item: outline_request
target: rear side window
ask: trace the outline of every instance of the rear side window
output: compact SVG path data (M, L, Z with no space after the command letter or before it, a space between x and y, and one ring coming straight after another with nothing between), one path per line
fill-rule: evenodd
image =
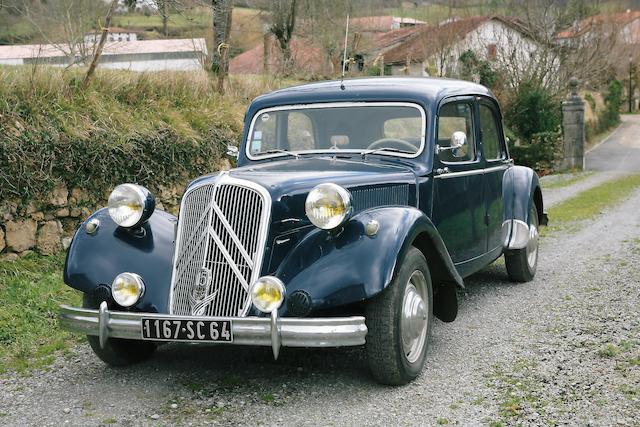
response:
M467 144L460 149L441 151L439 155L440 160L444 162L459 162L472 161L476 159L476 145L474 133L473 118L473 105L467 102L453 102L444 105L440 110L438 121L438 145L441 147L450 147L452 135L456 132L463 132L466 136L467 140Z
M505 159L505 152L502 141L500 137L498 120L496 115L490 107L484 104L480 104L480 125L482 138L482 142L484 155L487 160Z

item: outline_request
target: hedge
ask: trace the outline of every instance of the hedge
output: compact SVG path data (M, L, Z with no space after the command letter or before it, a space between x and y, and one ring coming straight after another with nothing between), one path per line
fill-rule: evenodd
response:
M58 183L64 183L69 188L80 187L101 197L115 185L122 182L136 182L152 188L184 182L191 178L217 170L228 143L238 143L243 106L218 96L206 74L180 73L164 73L142 74L118 71L100 71L88 90L81 91L78 84L82 72L47 68L33 69L29 67L0 67L0 201L15 197L25 200L46 194Z

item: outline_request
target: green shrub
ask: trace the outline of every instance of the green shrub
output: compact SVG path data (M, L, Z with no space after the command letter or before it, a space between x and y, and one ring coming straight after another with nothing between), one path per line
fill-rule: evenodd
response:
M552 132L543 132L534 134L529 141L517 147L510 142L509 151L516 164L530 167L542 174L546 174L552 172L558 159L562 145L562 134L558 131Z
M59 181L71 188L77 186L90 191L100 198L115 185L122 182L136 182L154 189L161 185L179 184L199 175L217 170L226 145L237 142L241 128L241 105L237 106L228 99L219 97L206 74L180 73L157 73L147 74L100 70L88 90L79 89L83 70L63 70L44 67L35 70L30 67L9 67L0 69L0 200L17 197L25 200L45 194Z
M553 132L557 130L561 123L561 102L550 91L532 82L525 82L520 85L507 102L505 110L505 121L510 128L520 137L526 140L530 140L534 134L546 132Z
M497 73L493 70L489 61L483 60L478 58L475 52L471 50L467 50L461 54L459 58L461 65L460 77L464 80L475 81L477 77L479 83L489 88L494 88L498 79Z
M604 98L605 104L605 108L597 112L597 117L595 123L588 123L585 128L585 131L587 140L591 140L596 135L605 132L620 123L620 115L619 111L622 103L622 94L623 90L622 85L618 80L612 80L607 87L607 92ZM585 96L586 101L590 103L590 99Z

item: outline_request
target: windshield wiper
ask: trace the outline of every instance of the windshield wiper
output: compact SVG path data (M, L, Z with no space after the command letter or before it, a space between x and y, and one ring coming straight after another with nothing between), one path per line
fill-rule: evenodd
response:
M415 152L389 147L382 147L380 148L365 151L361 152L363 160L368 154L373 154L378 152L385 151L397 153L411 154L415 154Z
M296 153L294 153L284 149L271 149L269 150L260 152L259 154L261 155L268 154L280 153L290 155L296 158L297 159L299 159L299 155Z

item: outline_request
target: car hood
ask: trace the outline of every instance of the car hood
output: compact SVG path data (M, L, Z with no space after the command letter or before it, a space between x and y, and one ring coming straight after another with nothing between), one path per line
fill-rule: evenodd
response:
M390 187L402 187L407 194L406 201L391 200L387 203L380 195L366 194L369 198L365 207L370 207L373 199L379 204L415 204L416 176L408 166L385 164L380 162L325 157L303 158L299 159L289 158L282 160L249 165L231 170L227 172L231 177L250 181L263 186L270 193L273 205L272 220L276 221L285 218L304 218L304 201L309 191L318 184L331 182L342 186L358 194L367 189L374 189L379 192ZM218 175L203 177L191 183L191 186L212 183L217 179Z

